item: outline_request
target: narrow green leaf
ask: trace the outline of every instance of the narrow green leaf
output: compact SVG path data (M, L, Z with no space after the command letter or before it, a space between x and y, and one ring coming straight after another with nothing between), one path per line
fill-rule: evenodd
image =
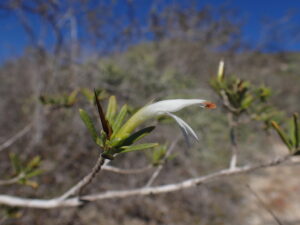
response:
M26 180L28 179L24 180L23 184L24 184L31 187L32 188L36 189L39 185L37 182L28 180Z
M107 108L106 117L110 124L112 124L113 121L117 111L117 103L116 98L115 96L111 96L109 99L108 105Z
M299 138L300 140L299 133L298 118L298 114L296 113L293 114L294 128L294 135L295 143L295 147L297 150L300 145L300 143L298 142L300 142Z
M247 95L247 96L243 98L241 105L242 110L243 109L245 109L249 108L250 104L251 105L253 101L254 100L252 95Z
M75 90L71 92L71 93L67 98L67 104L68 106L72 106L76 101L77 93L78 95L78 90Z
M41 157L40 156L36 156L28 162L26 166L26 170L32 170L34 168L38 167L41 161Z
M120 111L116 117L112 125L113 132L116 133L118 132L121 127L122 124L127 114L128 110L128 109L127 105L123 105Z
M13 167L16 174L18 174L22 171L22 167L21 162L19 156L14 153L10 153L9 155L10 159L11 162Z
M295 147L296 143L295 132L295 128L294 119L292 118L288 120L288 135L291 146Z
M158 143L144 143L146 144L141 144L130 146L123 146L121 149L120 153L124 153L129 152L142 150L151 148L159 146L158 145Z
M160 164L163 158L165 157L167 150L166 146L160 146L160 147L155 149L152 154L152 165L156 166Z
M35 170L29 173L27 173L25 177L27 178L25 179L30 179L31 178L39 175L43 173L45 171L38 169L36 170Z
M81 92L91 104L92 103L94 102L94 93L90 90L87 88L83 88L82 87Z
M144 128L132 134L121 143L121 146L127 146L131 145L135 142L139 140L151 132L155 129L155 126L151 126Z
M99 146L103 147L103 143L105 143L101 140L103 139L99 137L97 137L95 143Z
M294 149L293 148L290 142L289 141L288 137L286 135L282 130L278 124L274 121L271 122L271 123L273 127L276 131L280 137L282 141L283 141L290 151Z
M80 116L86 126L92 137L95 142L97 143L97 139L99 139L99 138L98 134L90 117L86 111L82 109L79 109Z

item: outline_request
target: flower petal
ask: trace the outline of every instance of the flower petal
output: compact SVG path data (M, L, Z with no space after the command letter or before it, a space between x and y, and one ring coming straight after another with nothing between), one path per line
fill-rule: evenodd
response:
M196 134L192 128L183 120L179 117L171 113L167 113L167 115L171 116L177 123L181 129L188 145L190 145L189 137L192 136L198 141L199 140Z
M214 103L201 99L172 99L170 100L165 100L150 104L145 106L136 112L119 130L115 135L115 138L119 139L123 139L129 136L134 130L134 129L147 120L161 115L171 115L168 113L173 113L178 111L186 107L194 105L199 105L203 108L212 109L216 107ZM186 134L194 136L197 139L195 132L184 121L177 117L172 114L172 116L177 122Z

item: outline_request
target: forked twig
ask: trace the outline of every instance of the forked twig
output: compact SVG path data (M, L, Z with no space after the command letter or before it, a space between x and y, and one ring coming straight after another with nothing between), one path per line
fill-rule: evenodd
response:
M119 198L124 198L132 196L140 196L154 194L158 194L172 192L189 188L196 186L203 183L207 183L217 179L220 179L225 177L248 173L260 169L264 168L273 167L282 164L291 158L291 156L287 155L256 166L251 166L237 167L233 169L229 169L229 168L222 170L206 175L198 177L185 180L177 183L173 183L159 186L149 187L144 187L135 189L123 190L109 191L96 194L82 196L80 197L74 197L66 199L62 199L61 197L49 199L48 200L42 199L38 199L22 198L14 196L4 195L0 195L0 204L11 206L21 207L36 208L43 208L45 209L63 207L75 207L83 204L82 200L87 201L94 201L106 199ZM299 162L291 162L295 163L299 164Z
M147 187L151 186L162 170L164 165L164 164L175 148L176 145L179 139L180 138L176 138L176 139L171 145L167 151L164 157L163 158L161 163L154 172L146 184L145 187Z
M103 165L102 170L104 170L116 173L123 174L134 174L143 173L153 168L153 166L151 165L149 165L143 168L131 169L125 169L112 166L107 165Z

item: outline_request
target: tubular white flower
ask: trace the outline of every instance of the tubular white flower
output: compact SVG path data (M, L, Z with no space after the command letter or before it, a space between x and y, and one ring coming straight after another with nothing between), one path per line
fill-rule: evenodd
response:
M176 112L186 107L194 105L198 105L203 108L209 108L211 109L216 107L215 104L201 99L174 99L172 100L165 100L161 101L151 104L145 106L136 112L122 127L115 136L116 139L122 139L130 135L134 130L138 126L142 123L149 119L162 115L167 115L172 117L178 124L183 132L185 137L192 136L197 139L197 136L190 126L180 118L171 113Z

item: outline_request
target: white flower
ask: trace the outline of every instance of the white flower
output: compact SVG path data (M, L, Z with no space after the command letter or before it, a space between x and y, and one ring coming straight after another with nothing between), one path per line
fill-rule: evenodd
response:
M189 136L191 136L198 140L198 138L196 134L193 130L187 123L177 116L171 113L176 112L186 107L194 105L198 105L203 108L207 108L211 109L217 106L213 103L209 102L205 100L197 99L175 99L171 100L165 100L161 101L151 104L145 106L136 112L122 127L115 136L118 139L122 139L130 135L134 130L138 126L142 123L149 119L159 116L163 115L167 115L173 118L177 123L180 127L187 141Z

